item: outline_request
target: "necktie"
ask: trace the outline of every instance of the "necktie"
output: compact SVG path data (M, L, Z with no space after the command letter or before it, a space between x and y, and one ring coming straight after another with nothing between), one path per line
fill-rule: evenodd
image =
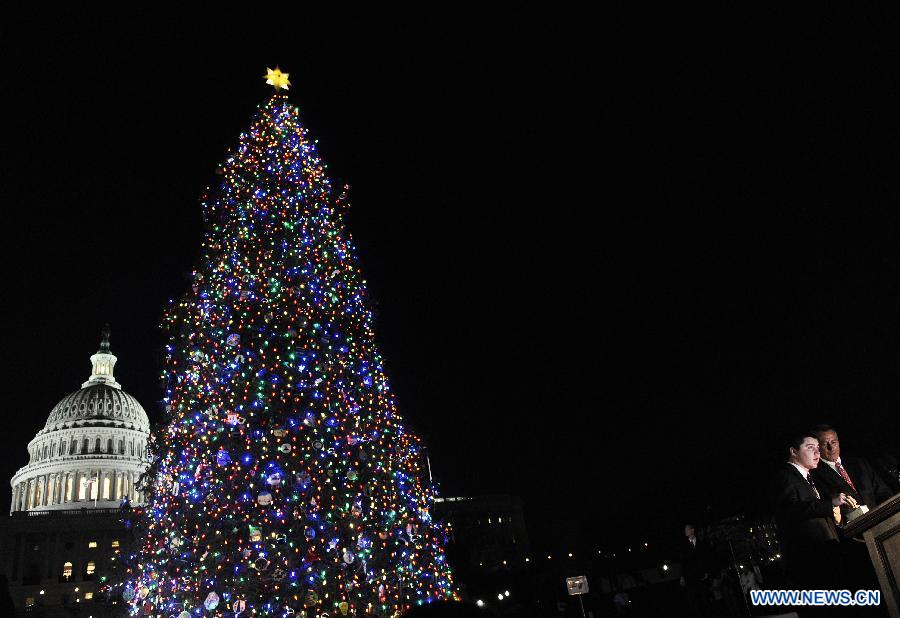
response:
M856 488L845 469L843 467L840 462L835 462L836 469L846 483L852 488L854 492L858 492Z
M817 499L820 499L821 497L809 473L807 473L806 478L806 479L814 491Z

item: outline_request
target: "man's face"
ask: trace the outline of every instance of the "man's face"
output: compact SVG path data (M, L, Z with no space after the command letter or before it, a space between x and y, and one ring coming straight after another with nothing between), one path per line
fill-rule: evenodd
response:
M694 537L695 535L695 530L693 526L685 526L685 536L689 538Z
M800 465L808 470L816 468L819 462L820 456L819 445L816 439L810 437L806 437L798 450L791 447L790 451L791 455L790 461Z
M838 437L835 431L829 430L818 435L820 449L822 457L829 461L834 462L840 457L840 446Z

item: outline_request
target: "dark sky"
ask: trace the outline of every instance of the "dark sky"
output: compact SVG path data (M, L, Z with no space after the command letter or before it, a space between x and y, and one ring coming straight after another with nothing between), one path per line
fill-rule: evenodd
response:
M870 455L898 451L898 199L900 191L900 48L885 15L836 15L755 7L714 14L672 4L648 14L397 17L319 17L277 9L192 16L166 11L123 14L43 13L3 23L4 100L2 166L6 431L0 479L27 463L25 448L55 403L87 378L103 322L111 322L118 380L158 419L161 314L166 301L183 293L202 235L198 194L218 178L213 172L269 90L260 77L276 63L291 74L292 94L336 181L352 184L351 228L376 306L378 339L405 419L432 447L432 466L445 494L511 493L523 497L533 544L555 548L674 533L685 518L706 520L757 505L783 431L826 419L839 427L845 451Z

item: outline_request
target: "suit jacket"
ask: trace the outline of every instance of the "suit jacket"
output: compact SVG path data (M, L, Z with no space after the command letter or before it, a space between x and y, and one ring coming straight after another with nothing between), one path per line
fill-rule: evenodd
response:
M793 465L786 463L776 474L773 486L773 498L776 521L785 554L790 558L797 558L813 550L838 540L830 498L827 491L819 488L819 498L813 487Z
M686 538L681 542L680 555L682 570L686 585L690 585L701 580L705 576L709 573L710 567L709 553L706 544L698 538L695 546Z
M865 459L852 457L841 457L842 465L856 487L856 491L833 469L822 459L817 468L812 471L813 478L820 490L824 487L830 496L835 496L840 493L844 493L872 509L891 497L893 493L881 479L873 468Z

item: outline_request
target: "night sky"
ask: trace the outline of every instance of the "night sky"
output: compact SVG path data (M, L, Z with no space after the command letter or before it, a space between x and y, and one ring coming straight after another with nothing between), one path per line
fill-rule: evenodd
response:
M110 322L117 380L159 421L163 306L186 291L203 233L198 195L218 178L213 172L270 89L260 77L275 64L291 74L291 95L337 182L352 185L349 224L374 301L379 344L404 418L430 445L433 471L444 495L507 493L523 497L533 546L552 548L591 547L678 534L685 518L702 522L764 506L764 489L784 431L826 420L839 428L845 453L872 455L898 451L898 311L900 166L900 48L883 15L830 15L751 8L710 15L676 4L647 15L391 18L294 15L271 6L238 14L219 9L197 18L173 12L36 14L2 25L4 87L2 186L4 288L5 432L0 478L8 478L27 461L26 447L56 402L87 379L103 323Z

